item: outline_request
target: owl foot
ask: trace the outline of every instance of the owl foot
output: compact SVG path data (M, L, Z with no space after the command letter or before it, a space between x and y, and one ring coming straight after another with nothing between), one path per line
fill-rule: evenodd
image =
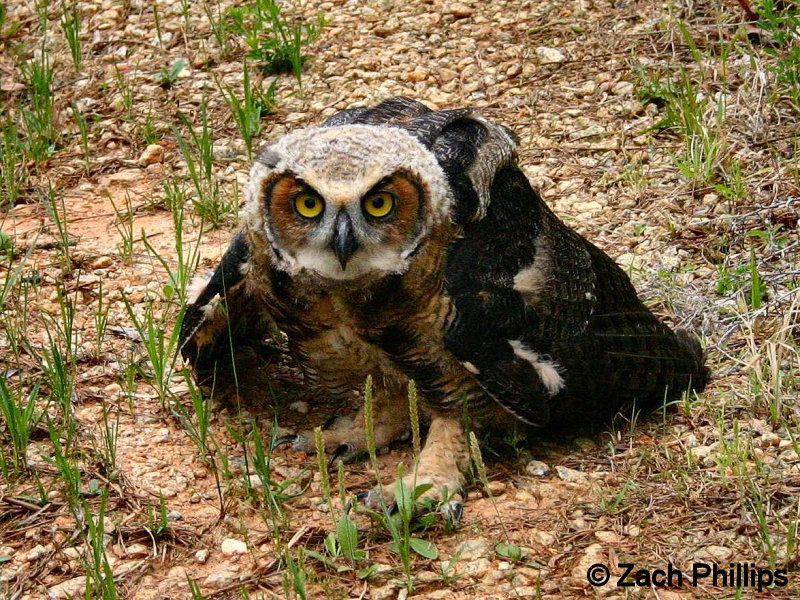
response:
M458 522L463 514L463 504L467 498L464 473L470 457L459 420L443 417L437 417L433 419L425 446L420 454L416 472L409 474L387 486L377 486L370 491L360 494L356 497L369 509L376 511L386 509L390 512L397 510L398 500L406 506L413 500L413 510L425 505L430 501L438 504L439 510L449 521ZM404 498L397 498L402 493Z
M351 462L366 454L367 448L365 433L363 423L359 424L358 416L355 420L344 418L337 419L331 428L322 431L325 451L330 456L329 467L339 461L346 463ZM381 449L402 438L407 432L407 425L403 422L392 421L385 423L375 423L374 430L375 447ZM309 430L297 433L283 436L276 439L272 446L273 450L284 445L290 445L292 450L304 452L309 455L316 455L314 432Z
M451 488L447 485L439 486L418 475L416 479L416 489L431 486L414 499L411 513L416 512L425 507L430 506L431 502L437 506L437 510L448 523L457 524L463 518L463 505L469 496L465 487L459 484L457 479L453 479L449 482L457 487ZM395 514L398 510L398 499L400 480L388 486L374 488L370 491L358 493L355 498L364 504L367 509L377 512L381 512L385 509L389 514ZM404 502L410 502L412 498L412 491L415 482L413 476L409 476L402 479ZM349 503L345 509L349 512L351 507Z

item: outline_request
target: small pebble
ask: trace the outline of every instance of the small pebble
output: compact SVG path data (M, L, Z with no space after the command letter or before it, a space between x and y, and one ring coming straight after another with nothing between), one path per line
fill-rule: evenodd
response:
M145 166L162 162L164 151L163 147L158 144L150 144L145 149L140 156L138 161L140 165Z
M505 492L506 488L506 484L504 482L495 480L497 481L490 481L488 484L488 488L491 493L494 497L501 495Z
M245 554L249 551L248 550L246 543L240 540L232 538L225 538L221 544L221 550L224 555L229 556Z
M457 4L452 4L449 8L448 13L452 15L457 18L464 18L471 17L474 13L474 8L459 3L455 3Z
M555 63L561 63L567 59L562 52L554 48L542 47L541 46L536 48L536 54L542 64Z
M542 461L536 460L532 460L527 463L525 470L527 474L536 477L542 477L546 475L550 472L550 467Z
M103 269L107 268L113 264L113 259L109 256L100 256L91 263L90 267L92 270Z

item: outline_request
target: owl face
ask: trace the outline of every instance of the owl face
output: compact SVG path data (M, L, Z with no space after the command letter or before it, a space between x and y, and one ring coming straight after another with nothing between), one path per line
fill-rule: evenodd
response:
M278 267L292 274L304 271L325 279L346 280L404 272L432 229L446 219L452 199L446 178L434 155L408 133L398 128L359 125L303 130L284 137L262 154L253 167L248 192L251 228L263 236L273 249Z

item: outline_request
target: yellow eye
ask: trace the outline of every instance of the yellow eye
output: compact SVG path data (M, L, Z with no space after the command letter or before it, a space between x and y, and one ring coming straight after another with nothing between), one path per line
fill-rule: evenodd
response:
M294 200L295 209L302 217L310 219L315 218L322 214L324 207L322 199L315 195L307 193L301 193Z
M392 195L387 192L380 192L370 196L363 201L363 209L366 213L368 215L375 218L381 218L386 216L390 213L394 206L394 200Z

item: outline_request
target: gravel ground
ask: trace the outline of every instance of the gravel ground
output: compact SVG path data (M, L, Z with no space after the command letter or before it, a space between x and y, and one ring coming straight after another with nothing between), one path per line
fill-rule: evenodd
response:
M746 23L737 3L616 1L454 3L435 0L302 2L294 10L309 19L322 12L329 22L309 49L300 87L292 75L262 75L251 60L251 86L266 91L274 81L275 113L265 116L255 147L296 128L316 124L338 110L405 94L438 109L472 105L519 135L521 165L556 213L624 265L647 303L667 320L703 335L715 375L706 393L649 418L624 415L599 433L543 438L530 447L489 460L490 494L476 481L461 525L453 531L437 522L419 535L437 545L438 559L413 558L411 590L388 534L359 515L360 543L375 571L367 579L325 565L300 550L321 551L332 522L314 459L280 450L271 463L271 476L302 494L283 503L287 515L274 524L242 442L255 425L266 433L276 411L281 427L320 422L329 414L282 362L273 363L240 399L242 407L212 414L208 455L200 451L185 422L159 396L141 337L131 326L150 309L157 320L175 314L164 266L178 265L169 184L187 188L183 247L200 249L200 269L215 265L236 226L236 214L222 214L218 228L203 227L179 139L191 140L184 120L200 130L205 100L213 145L209 162L222 199L235 209L249 167L248 151L220 87L243 97L244 43L235 35L220 49L203 3L146 2L79 1L84 62L77 72L58 22L62 7L52 5L44 43L36 5L21 0L7 4L7 29L0 28L0 109L17 120L31 93L20 65L45 49L56 66L53 98L59 135L54 155L30 166L16 206L0 206L0 230L10 236L19 254L0 268L5 282L20 264L25 278L38 281L28 295L15 288L3 308L0 364L10 387L26 390L47 368L36 356L50 332L48 315L61 315L60 288L75 310L75 385L70 408L78 425L73 452L87 491L81 510L72 511L44 424L37 427L27 452L30 469L0 481L0 594L10 600L84 596L91 567L86 521L101 510L93 485L108 492L102 545L120 598L185 598L286 597L287 566L277 548L305 564L308 598L656 598L797 598L800 591L795 533L800 512L797 431L800 358L798 351L798 108L778 92L769 33ZM659 126L670 109L653 82L680 81L682 71L695 87L694 99L712 99L699 117L721 146L711 178L690 178L678 165L688 146L684 135ZM715 584L619 587L620 562L651 570L673 565L690 573L694 561L788 569L788 585L760 590ZM351 494L372 485L376 475L366 464L347 467L346 488ZM63 203L71 245L66 253L46 200L48 192ZM384 481L411 452L402 445L379 457ZM100 461L109 415L118 433L113 467ZM591 588L586 570L596 563L611 565L612 582ZM178 375L166 387L190 408L188 384ZM188 62L171 86L157 76L181 57ZM107 334L98 341L96 313L102 299L109 311ZM499 541L522 548L519 562L497 553ZM12 328L23 331L29 346L15 353ZM765 291L755 303L752 290L754 269ZM4 455L9 457L7 421L0 423ZM226 1L208 6L213 17L231 7ZM76 110L89 125L83 145Z

